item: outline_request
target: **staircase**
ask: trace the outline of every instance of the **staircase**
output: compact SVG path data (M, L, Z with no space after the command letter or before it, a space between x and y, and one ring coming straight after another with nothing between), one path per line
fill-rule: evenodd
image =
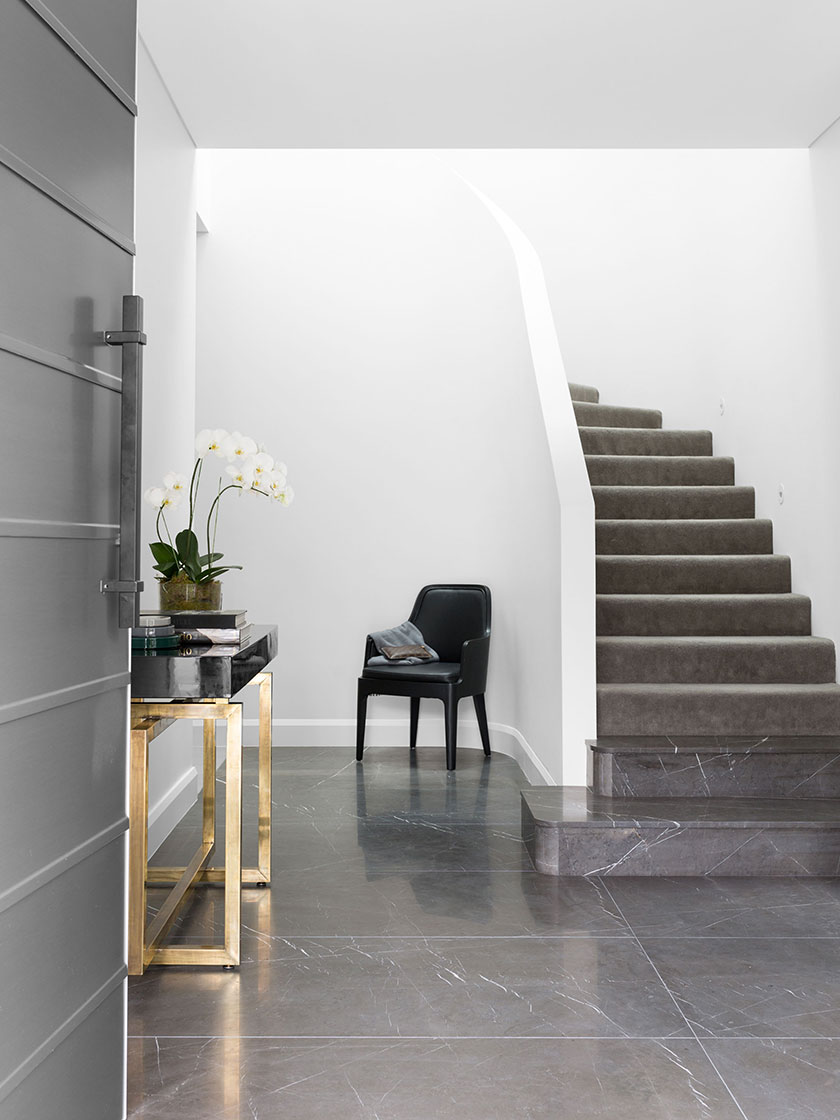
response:
M772 552L772 522L755 518L754 489L734 484L734 460L713 456L711 432L663 429L660 411L601 404L594 387L569 385L596 507L598 738L590 744L593 754L593 790L546 789L523 794L526 834L547 871L557 874L837 874L840 867L840 812L828 799L840 797L840 698L833 642L811 635L810 599L791 592L790 559Z

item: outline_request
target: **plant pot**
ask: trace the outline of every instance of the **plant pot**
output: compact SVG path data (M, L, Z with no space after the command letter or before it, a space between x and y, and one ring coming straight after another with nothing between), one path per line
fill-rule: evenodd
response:
M220 580L213 580L202 584L174 579L159 582L160 610L165 614L174 611L211 611L220 609L222 600L222 586Z

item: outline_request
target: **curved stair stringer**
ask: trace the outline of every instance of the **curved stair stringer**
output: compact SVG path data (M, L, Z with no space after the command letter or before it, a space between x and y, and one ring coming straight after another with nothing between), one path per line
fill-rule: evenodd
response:
M594 503L570 393L541 262L534 246L510 217L460 173L454 172L484 205L500 227L511 248L517 272L536 385L557 494L560 529L560 618L546 620L546 626L556 627L560 700L560 765L543 757L549 779L569 785L587 784L591 760L586 743L596 730L595 564Z

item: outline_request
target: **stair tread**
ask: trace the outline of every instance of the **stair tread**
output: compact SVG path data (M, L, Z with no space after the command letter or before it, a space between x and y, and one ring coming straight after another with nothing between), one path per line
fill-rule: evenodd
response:
M656 755L671 754L775 754L824 753L831 756L840 755L840 735L780 736L703 736L683 735L679 736L602 736L585 741L593 751L609 754L635 753Z
M745 828L768 826L778 828L840 828L836 806L832 799L757 798L743 797L708 798L704 797L622 798L595 794L583 787L540 787L521 791L521 795L536 824L545 827L590 827L660 829L664 826L690 828L714 828L724 825Z
M662 429L662 413L658 410L632 406L619 406L587 401L573 401L574 409L580 427L602 427L628 429Z
M597 637L596 643L623 646L629 645L654 647L668 645L703 646L708 648L736 646L745 650L751 647L762 648L769 644L796 647L821 645L826 647L833 646L833 641L827 638L810 635L671 635L605 635Z
M591 486L593 493L613 493L628 495L636 493L643 494L654 493L652 494L666 493L670 496L681 496L681 492L685 492L685 496L693 496L698 493L721 494L730 495L734 493L754 494L754 486L737 486L733 484L688 484L668 485L646 484L619 484L595 484Z
M683 429L617 426L597 425L578 425L579 432L605 434L614 433L619 435L637 434L647 436L659 437L663 443L668 439L683 437L711 436L712 432L708 429ZM593 407L606 408L611 406L599 405ZM638 409L634 411L654 411ZM585 404L590 402L575 402Z
M700 697L715 695L723 697L744 696L776 695L792 698L808 695L840 696L840 684L830 682L822 683L718 683L673 682L661 683L619 682L596 685L598 692L620 693L674 700L680 694Z
M595 403L599 403L600 394L596 387L580 383L567 382L572 400L581 403L586 402Z
M753 606L758 605L762 599L773 604L800 602L810 602L809 597L799 593L789 592L765 593L692 593L656 594L646 593L637 595L628 593L618 594L597 594L596 599L612 601L627 600L636 605L645 600L657 603L665 601L675 601L687 603L692 600L698 603L729 601L748 602Z

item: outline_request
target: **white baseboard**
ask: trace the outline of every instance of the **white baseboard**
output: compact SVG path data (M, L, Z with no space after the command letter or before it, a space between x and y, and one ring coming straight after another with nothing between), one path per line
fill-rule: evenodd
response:
M196 768L192 765L158 800L149 810L148 819L148 856L152 855L196 801L201 789L201 779Z
M293 746L332 747L350 751L355 745L356 719L274 719L273 724L272 744L278 748ZM520 767L528 781L535 785L553 785L554 781L525 738L515 727L491 722L489 726L492 751L512 757ZM367 719L366 726L366 746L408 746L408 719ZM443 750L441 721L432 718L425 720L421 717L418 727L418 746L435 746ZM477 724L473 719L458 722L458 749L482 749ZM257 745L257 719L245 719L243 723L243 742L251 747ZM219 763L224 758L223 731L217 752Z

